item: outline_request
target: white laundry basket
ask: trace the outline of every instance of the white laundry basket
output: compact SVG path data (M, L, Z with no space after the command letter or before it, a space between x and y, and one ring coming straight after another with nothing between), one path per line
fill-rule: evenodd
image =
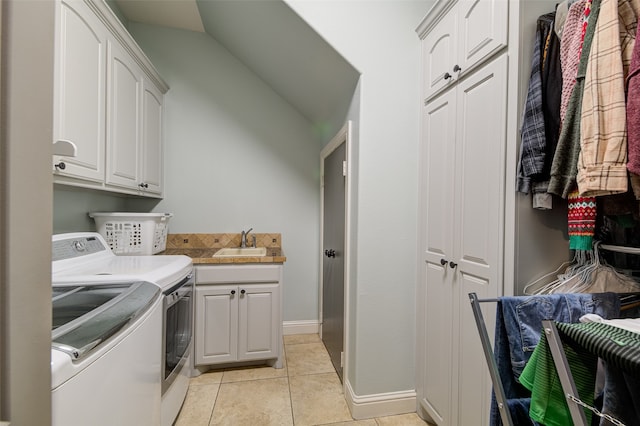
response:
M118 255L152 255L165 250L168 231L168 223L173 214L169 213L107 213L95 212L88 215L95 220L97 230L103 237L114 253Z

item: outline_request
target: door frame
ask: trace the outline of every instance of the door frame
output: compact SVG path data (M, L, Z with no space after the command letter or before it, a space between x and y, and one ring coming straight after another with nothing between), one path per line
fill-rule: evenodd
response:
M344 326L343 348L344 356L342 361L343 375L343 387L345 390L348 376L348 367L349 353L347 344L350 340L349 331L350 305L349 301L350 287L350 246L351 214L352 208L351 204L352 152L352 121L348 120L344 125L325 147L321 150L320 159L320 214L319 285L319 312L320 334L322 338L323 310L323 266L324 228L324 161L330 155L340 146L345 143L345 160L346 164L345 183L345 228L344 251Z

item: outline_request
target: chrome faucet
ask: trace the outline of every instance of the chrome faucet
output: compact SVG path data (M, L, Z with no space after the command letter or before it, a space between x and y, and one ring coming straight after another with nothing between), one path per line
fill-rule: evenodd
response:
M247 246L247 235L251 232L253 228L251 228L247 231L241 231L241 243L240 247L242 248L246 248Z

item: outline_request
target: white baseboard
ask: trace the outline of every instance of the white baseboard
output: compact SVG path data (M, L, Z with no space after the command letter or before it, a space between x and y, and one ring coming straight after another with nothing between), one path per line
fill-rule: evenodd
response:
M283 335L304 334L319 334L320 329L320 325L318 320L305 320L303 321L287 321L283 322Z
M355 395L350 385L349 381L345 381L345 397L353 418L357 420L379 417L390 416L416 412L416 393L414 390L361 396Z

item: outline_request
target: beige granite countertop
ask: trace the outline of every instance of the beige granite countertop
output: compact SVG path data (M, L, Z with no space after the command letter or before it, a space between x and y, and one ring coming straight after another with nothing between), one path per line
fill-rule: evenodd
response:
M266 247L267 251L266 256L213 257L215 253L222 248L240 247L240 234L169 234L167 238L166 250L160 254L171 255L185 255L191 257L195 265L202 264L233 264L256 263L284 263L286 258L281 246L281 235L273 233L252 233L248 235L247 241L251 246L255 234L257 247Z

